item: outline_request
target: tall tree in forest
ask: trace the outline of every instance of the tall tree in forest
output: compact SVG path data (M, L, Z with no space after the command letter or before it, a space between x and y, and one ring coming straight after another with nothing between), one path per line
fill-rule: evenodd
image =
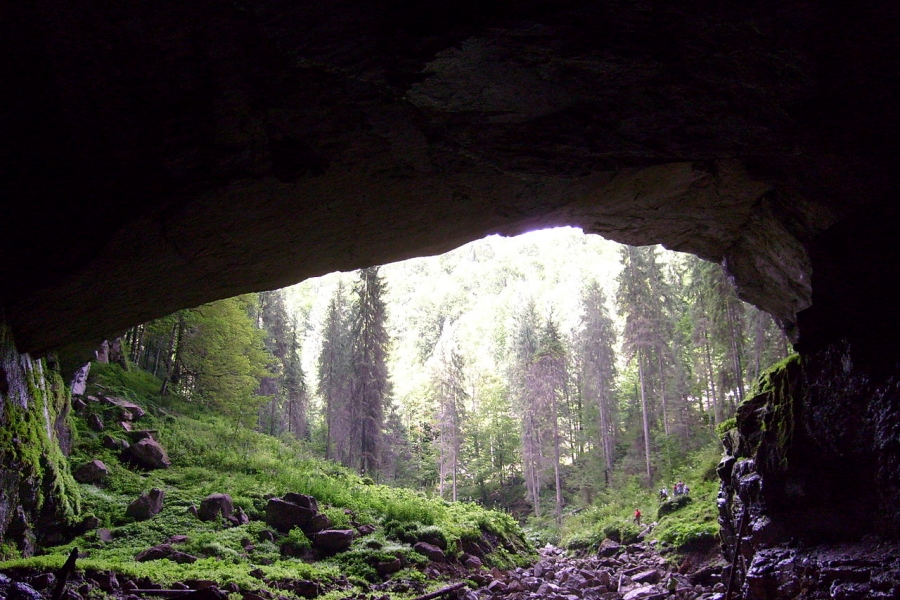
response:
M360 271L359 278L354 289L354 300L351 311L351 367L349 408L351 440L350 465L358 470L371 476L378 476L384 419L384 414L389 391L389 381L387 365L387 355L389 340L385 326L386 310L384 299L384 283L380 276L378 267L370 267Z
M274 360L264 347L264 332L258 328L252 314L255 310L255 298L250 294L208 304L182 312L184 325L178 352L179 390L184 396L227 415L237 424L251 427L256 426L257 409L266 399L256 394L261 379L272 375L266 368Z
M577 351L580 357L582 395L596 404L597 410L599 436L607 480L612 470L614 450L618 433L618 418L615 400L615 380L617 374L615 348L617 337L613 321L608 313L605 294L598 282L592 281L586 285L583 295L583 312L581 328L577 340Z
M260 423L264 430L273 435L277 435L285 431L300 439L307 439L309 434L307 390L299 354L299 343L295 323L288 313L285 303L284 292L279 290L259 293L258 323L266 332L266 347L275 359L270 369L274 375L261 381L260 394L269 396L271 400L263 408L260 415Z
M536 517L540 517L540 495L542 484L542 473L544 466L543 443L543 414L540 402L541 398L535 394L535 387L532 382L533 372L532 365L540 344L540 322L534 301L530 298L516 317L516 327L513 339L511 374L511 386L516 402L521 424L521 437L523 472L527 491Z
M654 351L659 349L662 343L657 337L662 310L659 304L660 299L653 287L653 272L657 269L655 247L636 247L624 246L620 252L623 269L618 278L617 300L619 313L624 316L623 345L627 359L637 361L642 419L642 424L647 485L652 486L651 452L650 435L652 417L648 399L649 376L654 360ZM659 388L664 389L662 381Z
M451 500L457 501L460 450L462 443L462 424L465 407L464 403L467 396L463 357L455 346L452 333L452 327L447 326L432 354L433 364L432 385L437 407L437 417L439 469L439 495L443 497L448 474L451 481Z
M329 303L324 325L322 346L318 359L318 390L324 404L326 458L350 465L351 432L349 411L350 405L350 389L351 370L350 366L351 348L350 313L343 285L340 281Z
M542 408L546 418L549 422L549 441L554 458L555 514L557 525L561 524L562 514L562 485L560 472L561 462L561 442L559 428L559 410L560 400L565 392L567 376L566 365L567 360L565 347L557 325L551 316L546 321L541 329L538 348L531 362L528 377L529 395L535 409Z
M702 260L688 254L683 259L687 267L694 343L703 375L714 423L728 419L745 394L746 383L758 376L762 369L787 356L787 343L783 332L769 315L739 300L734 289L720 265Z

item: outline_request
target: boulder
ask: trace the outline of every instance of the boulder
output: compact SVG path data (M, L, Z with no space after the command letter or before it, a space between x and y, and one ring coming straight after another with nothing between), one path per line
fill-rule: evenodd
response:
M147 437L141 439L132 445L123 453L126 460L144 469L163 469L171 466L171 462L164 448L157 442L151 438Z
M446 540L441 532L431 532L419 533L417 536L418 540L439 548L443 551L446 551L447 547Z
M83 396L86 390L87 381L90 370L91 362L87 362L76 370L71 381L71 392L72 396ZM73 399L73 409L75 405L74 398ZM79 399L83 407L84 403Z
M412 547L415 551L425 556L434 562L444 562L445 558L444 552L436 546L425 542L418 542Z
M86 421L89 428L95 431L101 431L105 428L104 424L102 420L96 413L93 413L88 416Z
M47 572L48 573L42 573L32 578L30 583L33 588L40 591L51 587L55 584L56 580L55 574Z
M163 559L167 559L180 564L189 564L194 562L198 559L193 556L175 549L169 544L161 544L143 551L134 557L136 562L143 562Z
M620 544L619 544L613 540L607 538L602 541L600 546L598 550L598 555L604 557L610 557L614 556L620 552L622 548Z
M136 520L146 520L158 514L162 509L165 492L157 488L153 488L147 493L142 495L131 503L129 505L126 511L126 516L134 518Z
M118 452L122 452L129 448L129 442L123 439L116 438L108 434L104 434L101 443L103 447Z
M137 420L146 415L146 410L133 402L118 397L104 396L103 399L108 405L116 407L120 409L120 415L127 412L130 418L121 417L125 420Z
M311 495L289 492L282 497L283 500L287 501L310 510L317 513L319 509L318 508L317 500Z
M327 530L321 531L312 535L313 546L317 549L327 553L331 553L340 552L349 549L355 536L355 530Z
M80 466L73 471L72 475L77 482L88 484L97 482L108 476L108 470L105 464L99 460L95 459Z
M393 559L395 560L379 562L375 563L375 568L379 576L383 577L397 572L401 570L403 566L402 561L398 558Z
M112 593L120 587L115 572L95 572L91 574L90 578L97 583L97 586L106 593Z
M482 568L483 564L480 558L476 556L467 554L463 557L462 562L465 567L472 570L477 570Z
M655 584L659 582L661 578L660 572L655 569L648 569L650 570L645 570L631 576L633 582L641 584Z
M285 533L294 527L304 527L308 525L310 521L316 513L310 509L280 498L272 498L267 502L265 521L268 525L281 532Z
M292 591L297 595L309 599L314 598L318 596L320 592L318 584L312 581L306 580L295 580L291 586Z
M96 535L98 540L104 543L109 543L113 541L113 535L111 530L106 528L102 528L97 530Z
M220 516L226 519L231 516L233 509L233 503L230 495L222 493L209 494L205 499L201 501L198 511L199 520L210 521L214 520Z
M307 525L303 527L304 533L308 535L322 531L330 528L331 524L330 519L324 513L318 513L312 517Z

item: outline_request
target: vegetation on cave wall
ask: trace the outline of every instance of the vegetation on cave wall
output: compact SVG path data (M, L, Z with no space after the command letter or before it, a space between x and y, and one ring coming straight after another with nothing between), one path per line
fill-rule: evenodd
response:
M81 500L79 489L71 474L68 461L63 452L64 441L59 436L68 437L71 431L69 388L51 359L35 360L17 353L6 326L0 322L0 375L3 385L0 401L0 501L0 538L5 539L2 554L32 549L35 535L34 526L36 522L48 519L68 524L78 516ZM38 529L37 534L47 534Z

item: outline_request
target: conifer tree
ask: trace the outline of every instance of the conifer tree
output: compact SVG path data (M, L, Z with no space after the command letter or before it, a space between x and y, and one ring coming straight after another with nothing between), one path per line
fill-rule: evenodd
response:
M535 393L535 387L532 381L534 374L532 366L539 347L539 319L533 299L528 299L516 319L516 328L513 340L511 375L512 390L515 397L521 425L522 466L527 492L536 517L540 517L540 494L542 486L542 473L544 466L543 441L543 415L539 397Z
M387 366L388 336L385 325L387 315L384 299L384 283L380 276L378 267L370 267L360 271L359 278L354 289L354 301L351 311L351 365L349 414L350 418L350 464L360 472L373 476L378 475L382 446L382 431L386 404L389 391L389 382Z
M262 379L259 394L272 398L261 411L260 418L263 429L272 435L276 435L287 432L299 439L305 439L309 437L307 389L299 355L299 343L295 322L287 312L283 290L263 292L259 293L258 325L266 331L266 346L274 359L270 367L273 376Z
M451 481L451 500L457 500L460 450L462 443L463 417L465 408L464 403L468 395L465 386L464 359L455 346L450 328L446 328L433 354L434 363L433 384L438 412L437 417L439 469L439 495L443 498L445 485L448 475Z
M554 459L555 513L557 524L561 524L562 512L562 486L560 470L561 464L561 444L559 427L560 409L560 400L564 393L567 381L566 365L567 361L566 350L556 323L551 316L545 321L540 334L539 345L532 361L528 380L530 395L536 411L539 409L549 423L548 439Z
M582 326L578 339L578 352L580 356L582 393L597 405L598 427L601 448L607 479L612 470L614 450L618 433L618 411L615 401L615 380L617 375L615 349L616 341L616 334L613 321L608 313L604 291L596 281L592 281L586 286L582 301L583 309Z
M346 465L350 464L350 454L351 434L349 409L350 405L350 385L351 371L350 367L351 345L350 318L348 305L343 285L340 281L329 303L324 326L322 347L318 359L318 389L324 404L326 458L338 461Z

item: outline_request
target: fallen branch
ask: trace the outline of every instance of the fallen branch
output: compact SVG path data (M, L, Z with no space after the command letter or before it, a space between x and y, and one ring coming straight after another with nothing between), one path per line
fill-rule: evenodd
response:
M188 594L197 590L186 589L175 590L173 589L134 589L129 592L130 594L139 595L174 596Z
M419 596L412 600L430 600L449 593L467 586L467 582L458 582L458 583L445 587L430 593Z
M52 596L52 600L61 600L64 594L67 581L70 574L74 569L76 561L78 557L78 548L73 548L64 564L57 574L57 583Z

